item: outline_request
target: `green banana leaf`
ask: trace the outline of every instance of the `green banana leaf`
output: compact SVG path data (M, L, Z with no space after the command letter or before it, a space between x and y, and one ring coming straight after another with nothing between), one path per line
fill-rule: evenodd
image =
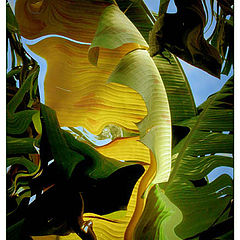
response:
M17 157L7 158L7 163L6 165L7 167L15 164L19 164L22 165L27 168L28 172L31 173L35 171L36 171L37 167L35 164L28 159L22 156L23 157Z
M178 60L174 55L167 51L162 54L167 57L159 55L153 57L154 62L158 69L164 84L167 94L170 107L172 124L173 124L172 135L172 142L173 146L181 139L185 136L188 131L184 128L174 126L176 123L185 119L195 116L197 113L195 104L191 90L188 81L180 64ZM143 1L132 2L128 1L122 1L120 0L116 2L120 8L138 29L148 43L149 38L148 35L153 26L153 24L156 20L146 6ZM165 11L168 5L169 1L161 1L160 11ZM166 7L163 9L163 5ZM178 101L180 97L181 101Z
M171 118L173 124L193 116L196 115L196 108L190 87L183 70L179 62L175 56L166 50L163 54L167 57L165 58L159 55L153 57L154 62L158 69L164 84L167 94L171 112ZM150 40L148 36L153 27L153 23L157 20L150 17L151 13L145 5L143 1L137 1L135 2L118 0L117 3L119 7L126 15L136 27L140 32L147 42ZM170 1L161 1L160 4L166 5L165 9ZM160 8L163 12L163 7L160 5ZM128 10L125 12L126 8Z
M99 50L100 47L104 47L110 49L115 49L122 46L122 45L132 43L136 44L136 48L142 47L144 48L148 48L148 45L138 30L134 26L132 22L127 18L122 11L119 11L119 8L115 5L109 5L103 12L99 20L98 27L93 40L89 49L89 60L93 65L97 65ZM128 33L126 37L126 32Z
M203 185L198 185L197 182L207 176L213 169L223 166L233 167L233 159L231 155L227 156L223 154L233 154L233 134L225 134L221 131L233 131L233 78L230 78L220 91L208 98L206 102L199 107L199 113L197 116L181 122L177 125L191 128L189 134L176 145L173 150L172 163L172 169L169 181L165 184L158 184L163 192L164 197L155 194L155 196L149 195L146 204L145 211L140 220L135 232L136 237L139 232L146 235L145 231L150 227L155 229L150 234L157 233L150 239L178 239L179 236L182 239L192 239L199 236L206 236L206 231L211 231L224 221L231 221L229 215L229 203L233 197L233 185L231 177L225 174L222 175L209 184L206 180ZM156 225L152 224L152 208L150 203L157 195L160 199L157 201L162 201L166 198L182 213L183 218L174 229L177 236L171 237L167 232L165 236L161 235L162 223L164 216L157 221ZM176 217L179 215L168 209L165 214L168 216L172 214ZM162 214L160 209L155 212L155 220ZM229 226L224 233L226 233L234 226ZM164 228L171 229L170 224ZM170 204L165 202L166 207Z
M21 134L25 132L32 121L33 116L39 111L33 110L25 110L17 113L12 114L8 112L7 113L7 134L12 134L16 135Z
M164 193L162 189L161 190L157 183L150 191L147 199L146 206L143 213L141 218L137 225L135 232L135 236L134 239L138 240L142 239L147 240L156 240L165 239L174 240L180 239L173 230L182 220L182 214L180 210L170 201Z
M168 60L159 55L153 57L154 62L158 69L166 89L167 94L170 107L171 113L172 124L174 125L181 121L196 116L197 112L195 104L190 86L182 68L177 58L172 54L166 51L165 55L168 54Z
M26 79L21 87L15 95L9 102L7 105L7 120L6 124L7 128L7 134L21 134L25 132L32 120L33 115L37 113L37 111L35 110L24 110L16 113L14 112L18 109L17 108L21 103L26 93L31 89L34 82L37 82L38 72L39 74L39 68L38 68L30 74Z
M18 33L18 24L15 17L9 4L10 3L7 3L6 8L6 19L7 27L8 31L14 33Z
M153 153L155 157L157 165L157 171L154 179L152 183L168 181L171 160L169 159L171 150L171 128L170 111L165 89L160 76L154 64L146 50L138 49L126 55L120 62L111 75L108 81L126 85L132 88L142 96L146 104L148 114L141 122L137 123L140 133L141 142L145 144ZM149 78L149 73L151 73L151 78ZM139 80L143 78L143 82ZM146 70L144 72L140 69ZM157 146L163 146L160 148Z
M180 126L186 126L190 128L190 132L173 150L173 167L169 181L164 188L166 194L173 203L180 208L183 214L183 221L180 225L176 227L176 232L180 237L184 238L193 236L209 228L221 214L233 196L233 192L232 179L227 175L222 175L218 178L204 186L200 187L194 186L194 181L199 180L207 176L214 168L224 166L233 167L233 159L231 155L227 156L223 153L233 154L233 134L225 134L221 131L233 131L233 78L232 76L219 92L209 97L206 102L199 107L200 114L196 117L179 123Z
M37 153L37 152L34 146L38 144L37 143L35 139L31 138L15 138L7 136L6 142L7 146L6 151L7 155L20 154Z
M148 42L149 36L149 32L151 29L155 20L155 19L151 12L147 7L144 2L145 1L140 1L122 0L118 0L116 1L119 7L131 21L139 31L146 41Z

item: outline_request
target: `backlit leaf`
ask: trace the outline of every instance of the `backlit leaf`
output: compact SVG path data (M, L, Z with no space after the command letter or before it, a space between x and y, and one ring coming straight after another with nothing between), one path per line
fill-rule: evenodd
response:
M140 221L138 223L135 233L134 239L139 240L139 239L154 240L163 240L168 239L174 240L181 239L175 233L174 229L182 220L182 214L180 210L169 200L159 186L156 185L150 190L144 211Z
M93 65L97 65L97 63L99 52L99 48L102 47L102 48L115 49L125 44L133 43L137 46L135 48L143 47L148 49L148 45L140 33L130 20L126 17L122 11L115 5L111 5L105 9L99 20L99 24L90 48L89 51L89 60ZM135 46L133 45L132 49Z
M28 47L33 51L47 60L48 70L45 79L45 101L48 106L56 110L61 127L62 126L74 127L80 126L84 127L96 135L100 134L104 126L113 122L127 129L137 131L135 123L140 121L146 114L146 108L143 100L135 91L125 86L113 83L108 85L106 82L108 77L116 65L119 61L129 49L129 45L115 49L112 51L101 49L97 68L88 62L88 45L80 45L61 38L47 38L34 45Z
M26 0L17 0L15 8L16 13L16 17L19 27L22 36L29 39L34 39L45 35L54 34L62 35L82 42L91 42L95 32L100 16L102 12L110 3L104 0L90 1L86 0L82 1L74 0L70 2L67 0L52 0L48 1L42 0L38 1Z
M194 185L195 181L203 178L214 169L221 166L233 167L233 159L231 155L233 152L233 134L225 134L221 131L231 131L233 127L233 78L230 78L220 91L208 98L206 102L199 106L200 114L193 118L183 121L178 125L190 127L190 132L173 150L173 166L169 181L166 186L162 186L165 190L167 197L183 212L183 222L175 228L177 235L183 238L191 237L208 229L219 217L231 200L233 196L232 179L227 175L222 175L210 183L199 187Z
M42 128L40 116L40 111L39 111L33 115L32 118L33 123L35 128L39 135L40 134L41 136L42 132Z
M159 55L153 57L154 62L158 69L166 90L170 107L172 123L174 126L177 122L182 121L191 117L195 116L197 112L191 89L187 79L181 66L179 62L176 57L172 54L168 52L167 55L165 51L166 56L169 60L166 59Z
M143 120L137 124L140 132L140 140L154 153L157 164L157 169L155 178L152 183L167 181L170 173L171 159L170 161L171 151L171 125L170 112L166 92L162 80L156 67L153 61L146 50L135 50L124 57L111 75L108 81L123 84L129 86L141 94L144 100L148 111L148 115ZM161 148L157 147L161 145Z

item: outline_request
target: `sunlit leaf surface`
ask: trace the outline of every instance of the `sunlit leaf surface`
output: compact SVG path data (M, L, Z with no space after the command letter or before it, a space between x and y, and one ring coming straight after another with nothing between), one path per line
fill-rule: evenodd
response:
M49 38L29 47L39 55L47 59L48 69L45 79L45 101L48 106L56 110L58 117L61 126L82 126L86 128L91 132L95 134L100 134L104 126L113 122L121 126L131 130L137 130L135 123L140 121L146 114L146 110L143 99L133 90L125 86L117 84L107 84L106 82L109 75L120 59L129 49L124 46L114 51L101 50L99 61L99 67L95 67L88 62L88 50L89 46L85 45L80 45L61 38Z
M150 162L149 149L145 146L139 141L141 139L138 137L132 137L130 138L120 138L102 147L97 147L96 149L101 153L106 156L113 158L114 157L119 160L142 162L143 163L150 164Z
M103 10L111 3L104 0L91 1L85 0L74 0L70 2L67 0L52 0L48 1L44 0L35 1L29 0L17 0L16 5L16 18L20 29L21 35L28 39L32 39L51 34L56 34L61 35L83 42L91 42L96 30L98 24L99 18Z
M100 18L98 26L96 33L89 50L89 60L92 64L97 65L97 63L99 52L99 47L111 49L115 49L125 44L135 43L137 48L141 47L148 48L148 45L140 33L130 20L125 16L123 12L121 12L117 6L111 5L105 9L103 13ZM133 44L132 48L135 46Z
M157 172L153 184L159 182L164 182L168 180L170 171L171 133L171 125L170 112L166 92L160 75L153 61L150 57L147 51L140 49L127 54L120 62L112 74L109 79L110 82L114 82L126 85L136 90L143 98L146 104L148 114L142 121L137 124L140 132L140 139L154 154L157 164ZM161 148L157 147L161 145Z
M233 183L231 177L225 174L222 175L209 184L204 178L216 167L224 166L233 167L233 160L232 156L233 150L233 134L230 133L233 129L233 78L230 78L220 91L208 98L199 108L200 112L197 116L184 121L178 125L190 127L190 132L173 150L173 166L170 178L168 183L164 188L166 194L169 198L183 213L183 220L181 224L176 227L176 233L182 238L191 237L207 229L211 226L227 219L230 208L226 210L228 214L221 219L220 216L233 197ZM198 185L199 180L203 179L203 185ZM228 134L223 133L225 130Z
M145 208L141 219L138 223L138 225L135 231L135 238L133 239L140 240L138 239L147 240L161 240L168 239L174 240L181 239L175 233L174 229L182 220L182 214L180 210L170 201L157 184L150 190L146 204L146 208Z
M171 113L172 124L174 125L178 122L187 119L196 115L196 108L190 86L181 66L177 58L172 54L168 52L164 52L169 61L161 56L159 55L153 57L154 62L158 69L166 90L170 107Z

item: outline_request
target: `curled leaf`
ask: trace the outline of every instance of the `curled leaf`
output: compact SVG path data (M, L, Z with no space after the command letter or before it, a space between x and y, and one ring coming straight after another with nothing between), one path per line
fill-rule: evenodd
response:
M157 164L157 174L153 183L167 181L170 173L170 168L171 162L170 158L171 154L171 125L170 110L164 85L157 69L153 61L146 50L135 50L124 57L109 78L109 82L114 82L126 85L137 91L143 98L147 106L148 114L142 121L137 124L140 132L140 139L154 154ZM157 147L161 145L161 148Z
M197 116L179 123L179 125L189 127L190 131L187 136L174 147L172 161L173 167L169 181L164 188L166 196L182 211L183 217L183 221L177 226L175 230L178 236L185 239L192 237L206 230L215 224L217 220L231 200L233 195L233 191L232 180L230 176L224 174L217 178L211 183L206 182L202 185L198 185L196 181L204 180L207 175L215 168L223 166L233 167L233 159L231 155L233 152L233 133L225 134L221 131L233 131L233 78L230 78L220 91L208 98L199 108L200 112ZM226 220L226 216L221 219L222 221Z
M99 24L90 48L89 51L89 60L93 65L97 65L97 63L99 52L99 48L102 47L102 48L115 49L125 44L129 44L129 48L128 52L136 48L145 47L143 48L148 48L148 45L140 33L137 29L133 24L117 6L111 5L105 9L99 20Z
M201 0L195 1L184 1L174 0L178 10L176 14L166 14L161 15L154 25L149 37L150 51L150 55L153 56L164 51L165 48L174 54L191 64L202 69L215 76L220 77L221 66L222 62L219 52L204 39L203 32L206 20L203 6Z

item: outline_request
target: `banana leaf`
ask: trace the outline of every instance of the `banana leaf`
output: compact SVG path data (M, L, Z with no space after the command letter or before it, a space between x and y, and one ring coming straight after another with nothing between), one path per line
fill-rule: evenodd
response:
M33 84L37 81L38 73L39 73L39 69L38 67L35 71L30 74L24 82L24 83L15 95L9 102L7 105L7 123L6 121L7 129L7 134L15 134L15 135L24 133L32 121L32 116L38 112L35 110L26 110L20 111L16 113L14 112L18 109L17 108L21 103L22 102L25 95L30 89Z
M8 137L7 135L7 139L6 141L7 147L6 151L7 155L20 154L37 153L36 149L35 148L36 140L32 138L18 138Z
M18 33L18 24L15 17L9 4L10 3L7 3L6 8L6 16L7 30L10 32L14 33Z
M97 213L110 212L117 205L120 209L126 205L132 189L136 181L143 174L143 168L141 165L130 162L120 161L105 157L99 153L93 148L85 143L78 141L70 134L60 128L57 120L55 111L44 105L41 105L41 111L43 119L44 130L43 134L47 135L47 140L50 146L50 150L54 158L54 162L56 182L63 182L69 180L71 185L76 187L76 190L81 191L85 190L87 192L83 194L83 198L86 195L90 200L86 201L86 206L90 205L88 211L97 211ZM105 192L107 193L102 195L98 202L94 204L91 199L94 199L94 195L98 193ZM109 195L106 191L116 191L113 189L118 189L116 193L112 195L116 201L110 201L111 197ZM44 151L49 151L49 148L45 148L41 147L41 152L42 156L45 156ZM94 191L87 188L86 186L91 186L91 184L98 187ZM126 180L119 181L120 176L128 176ZM115 199L117 195L119 196L118 200ZM109 210L105 210L104 206L108 209ZM104 201L100 200L104 197ZM99 203L104 203L103 206Z
M204 9L201 0L195 1L184 1L174 0L178 10L176 14L171 14L165 13L160 16L156 22L149 36L150 51L150 55L154 57L157 53L161 53L166 49L191 64L219 78L221 70L222 60L218 51L204 39L203 33L206 20Z
M81 1L75 0L71 1L70 5L68 1L57 0L53 0L46 2L42 1L34 2L30 2L26 0L17 0L15 7L16 18L19 25L19 29L22 36L29 39L33 39L38 38L45 35L54 34L66 36L78 41L90 43L94 35L100 16L103 10L113 2L111 1L98 0L96 1ZM88 30L86 33L86 28Z
M169 52L164 53L167 59L159 55L153 57L154 62L158 69L166 89L167 94L170 107L172 123L174 125L181 121L196 116L197 112L194 100L190 86L182 68L178 60L174 55Z
M143 213L141 218L137 225L135 232L134 239L144 239L148 240L167 239L181 239L175 234L174 228L179 225L182 220L182 214L180 210L169 200L162 189L156 184L150 191L146 202L146 206Z
M160 190L164 196L154 195L149 194L144 212L135 231L135 237L146 236L145 240L148 235L146 235L149 228L154 230L148 232L152 239L179 239L193 239L197 237L200 239L206 239L207 233L214 233L218 226L225 221L231 222L229 203L233 197L233 185L231 177L225 174L222 175L210 183L204 182L200 184L200 180L205 178L212 170L218 167L225 166L233 167L233 159L231 155L227 156L223 153L233 154L233 134L223 134L222 131L233 131L233 78L230 78L220 91L209 97L199 108L199 113L197 116L181 122L177 125L190 128L188 135L177 144L173 149L172 164L172 169L168 183L159 184ZM161 208L155 210L153 218L152 208L153 204L150 202L155 198L161 203L166 197L178 211L176 212L169 209L165 211L166 216L171 216L171 214L177 218L179 210L182 214L182 220L178 221L174 230L176 235L169 238L173 233L166 233L162 235L162 229L172 229L170 221L164 226L164 216L160 217L162 212ZM228 232L234 226L229 223L224 231L218 233L221 235ZM172 205L165 202L165 208ZM154 218L157 222L152 222Z
M40 149L43 172L41 176L33 180L43 186L43 183L52 179L55 186L48 190L29 206L24 214L24 235L47 235L52 234L65 235L75 231L81 236L81 234L86 237L79 224L77 218L83 214L83 207L79 206L84 203L84 211L100 214L106 214L118 210L122 210L126 209L132 190L138 179L144 172L144 168L139 164L132 162L119 161L105 157L99 153L92 147L75 139L72 135L60 128L56 117L56 113L45 105L41 105L42 123L43 131L41 140L50 145L46 149L42 143ZM44 157L50 155L43 152L50 150L55 162L48 167L44 167L45 161ZM11 158L9 164L17 162L21 163L21 159ZM29 183L34 192L34 183ZM11 221L14 221L14 216L11 214ZM81 198L79 198L79 192L81 192ZM66 211L62 211L62 205ZM23 164L29 167L28 164L24 163ZM80 211L75 209L80 207Z
M149 36L149 32L152 28L153 22L155 22L155 18L153 16L151 12L147 7L144 1L140 1L122 0L118 0L116 1L119 7L130 20L135 26L139 31L146 41L148 42Z
M7 167L15 164L19 164L22 165L27 168L28 172L30 173L34 172L37 168L37 166L32 162L28 159L22 156L23 157L19 157L7 158L7 163L6 165Z

